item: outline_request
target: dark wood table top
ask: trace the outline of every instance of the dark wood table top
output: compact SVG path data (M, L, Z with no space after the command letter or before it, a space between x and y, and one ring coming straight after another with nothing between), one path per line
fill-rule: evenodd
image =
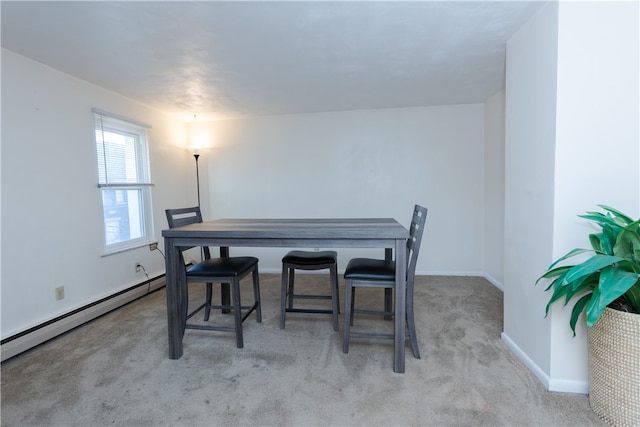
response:
M337 218L297 219L220 219L164 230L162 236L168 238L186 237L209 238L228 238L235 239L250 238L275 239L401 239L410 237L407 229L392 218Z

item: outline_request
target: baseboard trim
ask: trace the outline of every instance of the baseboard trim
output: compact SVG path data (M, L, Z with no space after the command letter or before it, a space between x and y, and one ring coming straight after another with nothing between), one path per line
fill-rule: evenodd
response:
M501 335L501 339L516 356L541 382L548 391L557 392L575 393L580 394L588 394L589 390L589 386L588 382L582 381L555 379L551 378L525 353L503 332Z
M416 270L416 275L421 276L452 276L475 277L483 277L484 273L481 271L465 271L443 270Z
M91 303L19 333L3 339L0 344L0 360L4 361L90 321L165 286L165 274L153 278L124 290Z
M549 384L549 391L556 392L562 392L580 394L589 394L589 383L586 381L566 380L550 379Z
M507 346L516 356L541 382L548 391L550 381L549 377L533 360L529 358L527 354L522 351L519 346L514 343L507 335L506 333L502 332L501 337L502 340Z
M498 281L490 275L486 274L482 274L482 278L483 277L492 284L498 289L504 293L503 283L502 285L502 283Z

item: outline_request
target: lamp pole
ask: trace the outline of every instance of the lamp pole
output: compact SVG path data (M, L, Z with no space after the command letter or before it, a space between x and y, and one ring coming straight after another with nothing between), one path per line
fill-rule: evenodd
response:
M199 175L199 171L198 160L200 155L198 153L194 153L193 155L195 159L196 167L197 192L197 197L198 207L199 209L201 204L200 201L200 194ZM201 260L205 260L203 247L200 247Z
M199 177L199 173L198 160L200 155L196 153L192 156L194 156L196 164L196 168L197 186L197 195L198 207L200 207L200 192Z

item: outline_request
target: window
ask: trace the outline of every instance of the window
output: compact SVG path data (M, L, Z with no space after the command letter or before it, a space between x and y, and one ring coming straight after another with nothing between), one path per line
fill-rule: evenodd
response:
M150 126L125 119L94 109L95 136L98 171L98 186L102 196L105 250L108 254L145 245L154 240L152 222L151 195L151 187L148 150L147 130Z

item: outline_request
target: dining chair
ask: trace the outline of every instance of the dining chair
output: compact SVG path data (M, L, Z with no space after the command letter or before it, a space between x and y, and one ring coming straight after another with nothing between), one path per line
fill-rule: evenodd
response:
M282 260L281 303L280 329L284 329L285 325L286 312L307 313L325 313L333 315L333 327L335 331L339 331L339 322L338 318L339 310L339 300L337 270L337 253L334 251L327 251L313 252L309 251L293 250L286 254ZM304 270L318 270L329 269L330 277L330 295L324 294L294 293L295 269ZM302 307L294 308L294 299L323 299L332 301L332 310L326 309Z
M231 332L235 332L237 348L243 348L243 335L242 324L251 313L255 311L257 323L261 323L262 319L259 285L258 258L248 256L211 258L209 247L202 247L203 260L190 267L182 270L180 276L180 283L184 296L180 298L181 312L183 316L183 329L194 329ZM169 209L165 210L169 227L173 228L202 222L200 206L187 208ZM234 327L224 326L192 324L186 321L204 309L204 322L209 320L211 309L220 309L233 312L234 318ZM193 282L206 283L206 298L204 303L188 314L188 288L187 284ZM212 283L230 284L231 294L231 303L214 305L212 301ZM254 303L247 307L241 304L240 281L251 273L253 281ZM181 264L185 266L183 252L195 246L179 247L179 257Z
M350 331L354 320L354 313L367 314L382 314L387 318L392 318L393 314L392 308L381 310L355 309L355 291L357 287L382 288L395 290L395 261L388 259L383 260L366 258L355 258L350 260L344 272L345 284L345 302L343 348L343 353L348 353L350 337L394 339L394 334L375 332ZM407 340L410 340L414 357L419 359L420 357L415 328L413 291L414 287L415 271L428 209L415 204L410 229L410 236L407 242L407 264L406 291L406 321L408 332Z

